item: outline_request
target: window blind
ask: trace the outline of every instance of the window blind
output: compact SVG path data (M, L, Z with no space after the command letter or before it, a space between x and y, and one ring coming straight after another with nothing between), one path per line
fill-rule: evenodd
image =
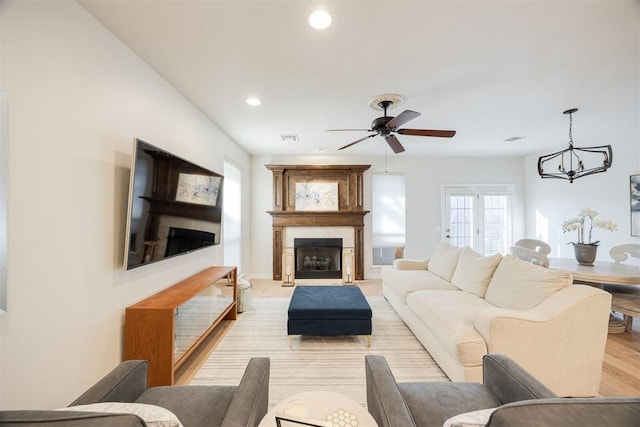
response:
M241 177L241 170L235 163L225 158L224 165L223 211L223 234L224 264L228 266L237 266L239 274L241 271L241 192L242 188Z
M385 174L372 174L372 238L373 248L397 248L404 247L405 243L405 178L404 174Z

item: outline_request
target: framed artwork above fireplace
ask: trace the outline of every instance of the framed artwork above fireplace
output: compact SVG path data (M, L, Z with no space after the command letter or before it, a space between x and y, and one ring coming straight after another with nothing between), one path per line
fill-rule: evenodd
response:
M338 182L295 182L295 211L335 211L339 210L338 186Z

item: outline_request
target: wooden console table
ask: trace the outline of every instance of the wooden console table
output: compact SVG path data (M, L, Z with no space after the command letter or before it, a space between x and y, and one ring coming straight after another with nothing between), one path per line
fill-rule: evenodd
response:
M236 305L237 267L210 267L162 291L126 308L125 335L125 360L143 359L148 361L148 386L172 385L174 381L174 373L222 320L236 320ZM222 290L227 284L218 284L218 280L228 277L233 285L232 296L224 296Z

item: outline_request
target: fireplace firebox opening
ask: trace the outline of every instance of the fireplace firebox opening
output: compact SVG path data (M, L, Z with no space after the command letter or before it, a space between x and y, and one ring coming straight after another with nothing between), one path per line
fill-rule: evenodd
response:
M295 277L301 279L307 279L324 278L329 279L338 278L342 278L342 255L343 247L341 238L294 238L295 268Z

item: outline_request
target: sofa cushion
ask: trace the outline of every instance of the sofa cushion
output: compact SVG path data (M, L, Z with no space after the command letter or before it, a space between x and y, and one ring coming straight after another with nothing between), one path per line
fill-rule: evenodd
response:
M489 390L481 384L477 383L457 382L410 382L397 384L399 390L408 406L416 426L442 426L447 419L462 412L467 412L485 408L497 407L501 404ZM408 425L408 423L403 424L399 423L395 425Z
M450 281L456 267L462 249L451 245L445 242L440 242L432 254L430 254L428 261L428 270L446 280Z
M502 259L502 254L497 254L490 256L484 256L465 246L461 251L456 268L451 279L451 283L457 287L467 292L470 292L480 297L484 297L488 286L498 265Z
M527 310L536 306L559 290L572 284L572 275L567 271L544 268L516 258L511 255L505 255L496 270L485 294L485 299L493 305L503 308L519 310Z
M149 388L138 398L137 403L145 403L164 407L175 414L184 426L219 426L223 424L223 420L238 388L234 386L215 386L217 387L195 385L179 386L158 386Z
M470 293L459 291L424 290L410 293L406 299L408 307L447 350L457 360L464 366L481 366L483 356L488 353L486 343L476 330L474 317L476 312L493 306L483 299Z
M459 290L449 282L434 274L426 270L399 270L388 267L381 268L381 276L383 283L389 285L389 289L405 303L408 294L419 290L430 289L435 289L457 291Z

